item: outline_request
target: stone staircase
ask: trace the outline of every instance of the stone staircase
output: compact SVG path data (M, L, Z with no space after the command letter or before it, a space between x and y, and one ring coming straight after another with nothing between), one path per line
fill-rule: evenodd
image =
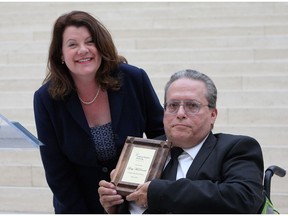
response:
M225 2L221 3L193 2L139 2L135 3L113 2L86 2L81 3L57 2L10 3L0 2L1 19L0 24L0 113L11 120L19 122L36 135L33 112L33 93L40 86L45 74L48 49L53 23L59 15L72 10L84 10L91 13L106 25L110 31L118 48L119 53L125 56L131 64L139 66L146 70L162 103L164 86L170 75L176 71L188 68L195 69L205 73L212 77L218 87L219 95L218 105L219 113L214 131L230 133L251 135L261 143L266 167L273 164L277 164L288 170L288 99L288 2ZM0 213L53 213L52 196L46 183L38 149L31 147L31 149L11 148L0 148ZM288 179L275 176L272 182L272 200L281 213L288 213Z
M53 213L52 200L52 194L47 185L44 175L44 171L41 162L40 155L38 149L31 146L31 148L12 148L0 148L0 170L1 174L0 183L0 213L37 213L41 214L46 213Z

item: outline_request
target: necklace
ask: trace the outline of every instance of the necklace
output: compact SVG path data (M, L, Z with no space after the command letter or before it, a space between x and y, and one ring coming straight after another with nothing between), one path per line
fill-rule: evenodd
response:
M78 96L80 100L83 104L88 105L92 104L97 98L100 91L100 87L99 85L97 92L95 96L92 100L87 102L81 99L79 95Z

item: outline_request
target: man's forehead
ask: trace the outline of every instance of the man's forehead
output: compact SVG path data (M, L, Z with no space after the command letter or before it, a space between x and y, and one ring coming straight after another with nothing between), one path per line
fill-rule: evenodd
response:
M207 92L206 86L205 85L202 81L189 79L185 78L186 79L181 79L174 81L170 86L167 91L167 99L187 99L191 100L193 99L198 100L201 98L203 98L204 99Z
M194 80L185 78L186 79L182 78L173 82L168 89L168 92L181 91L194 91L199 92L197 91L203 92L203 90L206 90L206 87L203 81L198 80Z

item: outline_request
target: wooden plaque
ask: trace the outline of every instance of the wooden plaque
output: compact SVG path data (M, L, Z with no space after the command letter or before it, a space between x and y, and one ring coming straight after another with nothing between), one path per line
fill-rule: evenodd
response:
M167 141L149 139L133 137L128 136L125 143L118 161L115 172L113 178L111 182L115 184L117 192L122 195L126 196L131 193L136 189L138 185L146 182L156 178L160 178L162 171L164 165L168 156L171 144Z

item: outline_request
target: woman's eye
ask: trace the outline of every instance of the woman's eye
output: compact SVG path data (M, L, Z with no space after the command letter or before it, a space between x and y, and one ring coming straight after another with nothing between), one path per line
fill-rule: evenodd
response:
M94 45L94 42L92 41L88 41L87 44L90 45Z
M68 44L68 47L75 47L77 45L74 43L70 43L72 44Z

